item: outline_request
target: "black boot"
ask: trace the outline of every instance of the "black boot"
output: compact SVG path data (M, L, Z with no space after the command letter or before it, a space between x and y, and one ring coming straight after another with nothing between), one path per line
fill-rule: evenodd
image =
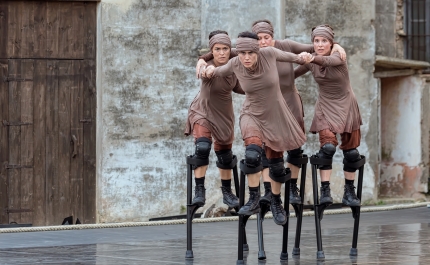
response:
M205 189L204 185L200 184L197 184L195 187L195 196L193 199L192 204L200 207L204 206L205 202Z
M297 184L292 182L290 184L290 194L289 198L290 204L302 204L301 198L299 194L299 190Z
M232 193L231 187L229 187L221 186L221 190L223 195L223 203L224 203L230 207L232 208L239 207L239 200L237 196Z
M238 214L245 215L252 215L259 212L260 210L259 201L261 196L258 190L256 191L250 191L249 194L250 194L248 202L243 206L240 209L238 213Z
M345 184L344 191L343 200L342 198L342 203L348 206L361 206L361 202L358 198L355 192L355 186L352 184Z
M272 193L270 189L265 189L265 193L264 194L260 199L260 203L269 204L271 203L272 195Z
M333 202L333 200L331 196L331 190L329 185L325 185L323 184L320 189L321 196L320 197L320 204L332 204Z
M277 197L276 195L272 195L271 206L271 211L273 215L274 222L279 225L284 225L287 221L287 215L282 205L282 201L279 194Z

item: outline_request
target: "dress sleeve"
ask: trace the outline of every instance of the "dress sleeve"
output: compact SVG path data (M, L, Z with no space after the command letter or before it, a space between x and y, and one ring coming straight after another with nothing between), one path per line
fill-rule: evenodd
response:
M232 62L232 60L229 60L226 64L215 68L214 72L213 77L225 77L234 74Z
M314 48L312 44L304 44L297 42L289 40L284 40L280 42L284 42L289 46L292 53L299 54L302 52L314 53Z
M346 63L347 62L341 60L340 55L338 52L336 52L329 56L315 56L315 57L312 63L325 67L334 66L338 66Z
M304 65L301 65L297 67L294 70L294 78L295 78L299 77L303 75L309 71L309 68L308 67Z
M267 47L270 48L275 55L276 60L282 62L288 62L300 64L304 64L306 62L297 55L293 53L281 51L281 50L271 47Z

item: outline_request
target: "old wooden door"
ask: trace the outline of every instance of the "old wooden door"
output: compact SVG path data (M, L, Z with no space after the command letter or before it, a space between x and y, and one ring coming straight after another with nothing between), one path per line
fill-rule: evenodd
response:
M83 223L95 223L95 151L96 99L95 74L96 2L0 1L0 34L5 37L0 38L0 172L0 223L31 223L35 225L59 225L65 217L72 215Z

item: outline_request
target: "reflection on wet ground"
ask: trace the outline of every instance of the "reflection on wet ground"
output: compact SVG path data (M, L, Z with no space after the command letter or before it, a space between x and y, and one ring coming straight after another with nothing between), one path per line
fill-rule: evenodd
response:
M236 264L237 254L237 222L218 222L214 223L197 224L193 226L194 238L193 242L194 260L185 260L186 240L185 225L83 230L5 234L0 234L0 264L167 264ZM264 221L264 236L267 261L258 261L257 256L258 247L255 221L248 221L247 232L250 251L246 254L246 264L402 264L412 265L417 264L430 264L430 209L422 208L384 212L362 213L358 246L358 258L350 259L349 252L351 245L353 220L350 214L324 216L322 223L323 245L326 257L325 261L316 261L316 240L314 224L314 217L304 217L301 241L301 255L298 259L291 256L288 262L280 262L282 227L275 225L271 219ZM296 218L291 218L290 223L289 251L291 252L294 243Z

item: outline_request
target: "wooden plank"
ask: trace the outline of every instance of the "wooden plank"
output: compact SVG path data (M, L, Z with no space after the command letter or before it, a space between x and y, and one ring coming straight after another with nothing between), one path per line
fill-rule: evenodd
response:
M70 204L70 158L72 151L70 123L70 106L71 88L73 85L73 61L69 60L59 60L58 97L58 118L59 122L58 131L58 173L57 177L59 182L56 190L59 201L57 202L58 210L57 208L56 220L61 220L71 215Z
M33 209L33 168L21 168L21 174L20 201L22 209ZM33 123L33 81L27 81L23 82L20 82L21 88L21 115L20 119L22 122ZM20 165L29 166L33 166L33 125L21 126L21 138ZM34 60L22 60L21 65L21 77L28 80L33 80ZM33 216L33 212L23 212L21 215L21 223L32 223Z
M8 208L12 210L17 210L21 208L21 196L20 192L21 188L21 169L17 168L18 169L8 169L8 195L9 199ZM21 118L21 82L9 82L9 122L20 122ZM9 164L16 165L20 164L21 139L20 126L9 126ZM21 60L9 60L9 76L12 77L21 78ZM9 213L9 222L21 223L21 213Z
M22 6L21 15L20 13L21 21L21 29L20 33L21 43L21 51L19 57L22 58L33 58L34 48L34 38L35 40L34 31L34 19L33 14L34 6L34 2L25 2L25 5Z
M33 16L34 20L34 37L33 54L34 58L42 58L46 57L47 27L47 2L39 1L34 2ZM46 64L45 67L46 69Z
M0 2L0 36L2 36L0 39L0 58L8 58L8 27L9 7L9 2Z
M59 55L58 45L59 37L59 20L60 22L59 15L60 3L56 2L47 2L47 12L46 23L47 27L46 36L46 58L60 58Z
M96 223L96 67L95 60L83 60L84 65L82 70L83 76L83 109L84 119L91 119L91 123L84 123L83 128L83 137L84 165L83 169L84 185L83 205L84 209L84 223Z
M8 44L8 52L9 58L19 58L21 54L22 43L21 34L22 22L21 18L21 14L24 9L24 2L19 1L17 2L9 2L9 9Z
M46 172L45 168L46 160L46 119L45 121L46 113L45 109L46 107L46 88L47 62L44 60L36 60L34 64L35 65L33 82L34 96L34 109L33 116L34 140L33 144L34 164L33 170L34 174L33 195L33 226L47 225L45 216L46 208L46 185L45 176Z
M73 45L75 38L73 35L73 29L72 25L73 19L72 20L73 3L69 2L62 3L59 7L59 15L58 50L58 56L55 58L73 58L74 60L73 53Z
M84 3L82 2L74 2L72 8L72 17L71 15L72 22L72 26L71 30L72 34L70 41L72 45L71 58L78 59L83 59L84 57L84 51L83 47L84 39Z
M49 60L47 63L47 75L46 98L46 107L45 111L46 119L46 151L45 155L46 159L46 224L49 225L59 224L62 220L56 217L57 213L56 212L59 208L59 202L60 200L58 192L59 185L58 178L59 180L58 163L58 134L59 130L58 113L59 108L58 103L58 60Z
M93 2L90 3L86 2L84 11L84 44L83 42L84 50L84 58L91 59L96 59L96 39L97 13L96 15L97 9L97 3Z
M73 150L71 158L70 177L70 186L71 206L72 214L75 219L78 218L82 223L83 219L83 153L83 123L79 121L83 118L83 83L81 67L81 61L75 60L73 70L74 74L73 79L73 85L71 88L71 134L74 141L78 141L73 145Z
M8 177L8 171L5 166L8 162L9 149L8 138L8 127L0 124L0 209L4 209L8 207L8 195L7 191ZM0 122L9 119L9 112L8 108L9 104L9 96L8 83L0 79ZM0 59L0 76L8 76L8 61L5 59ZM3 224L8 223L8 216L5 212L0 210L0 223Z
M377 78L386 78L391 77L404 76L413 75L415 74L417 70L409 69L405 69L407 70L400 70L382 71L374 72L374 77Z

